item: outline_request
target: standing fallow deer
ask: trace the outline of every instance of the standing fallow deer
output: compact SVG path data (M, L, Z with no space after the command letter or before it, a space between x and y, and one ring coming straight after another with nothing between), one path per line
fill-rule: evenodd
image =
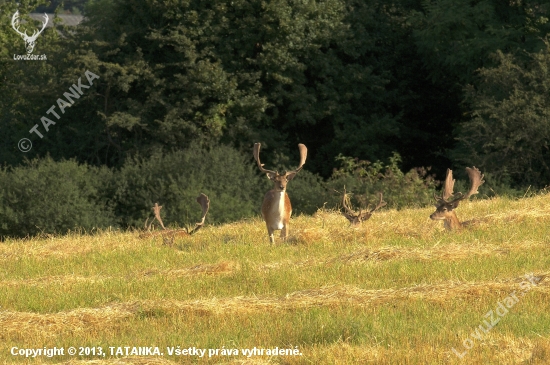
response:
M345 211L341 213L349 220L350 224L356 226L369 219L375 211L382 207L384 207L387 203L383 199L383 195L380 191L379 196L380 198L378 203L373 209L369 210L361 210L358 212L356 212L349 207L351 206L349 197L346 193L345 186L344 188L344 192L342 204Z
M483 176L477 168L473 167L473 168L466 167L466 171L469 177L471 183L469 192L465 195L462 193L457 193L457 197L453 197L453 191L455 180L453 179L452 170L447 169L447 173L444 187L441 198L433 194L436 201L436 211L430 215L430 219L435 220L444 220L444 227L448 230L455 230L460 229L472 223L472 221L468 221L461 223L458 219L454 210L456 209L461 201L467 199L471 196L478 193L478 187L484 183Z
M270 242L274 244L274 230L281 230L280 237L284 240L288 239L289 229L289 222L292 211L291 203L288 195L286 189L288 182L294 178L298 172L302 169L307 157L307 150L306 146L302 144L298 144L300 155L300 164L296 170L280 174L276 171L268 170L264 169L259 156L261 144L255 142L254 149L254 156L259 168L274 184L274 188L265 194L261 209L262 215L267 227Z
M153 208L154 216L153 220L148 224L149 217L145 222L145 228L148 232L141 237L155 236L159 235L163 237L165 243L173 243L174 236L189 236L197 232L201 228L203 227L209 207L210 200L205 194L201 193L195 200L202 206L202 216L200 222L196 223L194 228L190 230L189 228L179 229L166 229L162 221L160 214L162 207L155 203ZM162 228L162 230L153 232L151 230L153 224L156 219Z

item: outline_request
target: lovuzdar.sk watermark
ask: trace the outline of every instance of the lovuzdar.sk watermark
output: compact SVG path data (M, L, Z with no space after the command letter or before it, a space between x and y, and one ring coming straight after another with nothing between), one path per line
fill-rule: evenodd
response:
M485 320L472 332L470 336L463 340L463 349L458 350L453 347L452 352L458 357L462 359L475 344L475 340L481 341L488 332L497 325L500 321L509 311L513 306L519 302L520 298L524 296L534 287L538 285L542 278L535 276L534 277L533 273L525 275L526 280L522 281L518 287L522 290L518 292L515 290L502 300L498 301L494 311L491 308L484 316Z
M14 60L19 61L19 60L30 61L45 61L47 60L47 56L45 54L39 55L30 54L24 55L18 55L14 54Z
M36 41L39 35L43 32L46 27L48 23L49 19L48 15L45 12L42 28L39 30L34 30L33 34L30 37L27 33L27 29L23 32L19 30L20 26L19 16L19 12L17 10L13 15L11 23L12 27L23 39L25 43L25 48L28 54L22 55L18 55L14 54L14 60L37 61L43 61L47 60L47 56L44 54L40 55L36 55L32 53L36 44Z

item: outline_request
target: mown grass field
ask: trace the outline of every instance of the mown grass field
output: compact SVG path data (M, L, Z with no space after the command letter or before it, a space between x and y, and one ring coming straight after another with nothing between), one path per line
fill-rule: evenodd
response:
M550 364L550 194L517 200L500 198L462 203L457 212L459 219L481 218L476 226L460 232L444 232L442 223L428 220L433 209L382 210L357 229L348 227L348 222L336 212L320 211L314 216L292 218L290 242L269 245L265 226L259 218L216 227L205 227L192 237L177 239L173 247L165 246L161 238L139 238L139 233L101 232L93 234L6 241L0 244L0 363L65 364L172 364L176 363L283 364ZM27 358L10 354L12 348L71 347L102 347L107 356L68 356ZM166 347L238 350L239 355L169 356ZM485 316L513 293L519 299L501 317L499 323L485 332L478 327L494 319ZM111 356L109 347L158 347L164 356ZM244 356L241 350L255 348L298 349L300 356ZM536 285L522 286L530 272L537 278Z

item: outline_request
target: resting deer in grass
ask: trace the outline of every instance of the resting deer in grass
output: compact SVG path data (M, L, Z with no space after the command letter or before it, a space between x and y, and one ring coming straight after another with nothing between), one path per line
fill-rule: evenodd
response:
M434 195L436 202L435 206L438 209L429 217L433 220L444 220L444 227L448 230L453 230L460 229L474 222L471 221L463 222L464 223L459 222L454 209L456 209L461 201L467 199L471 196L478 193L478 187L484 183L483 176L477 168L473 167L473 168L466 167L466 171L469 177L471 183L469 192L465 195L461 193L457 193L457 197L453 197L453 192L455 180L453 179L452 170L448 169L444 187L441 198Z
M152 208L154 213L154 217L148 225L148 218L145 223L145 229L149 232L142 236L152 236L161 235L163 238L165 243L173 243L174 236L189 236L197 232L201 228L203 227L207 213L209 209L209 199L206 195L201 193L195 200L201 205L202 209L202 214L201 221L195 224L195 226L191 231L189 228L179 229L166 229L162 221L160 214L162 207L155 203L154 207ZM162 228L162 230L154 232L150 231L155 220L159 223Z
M383 194L379 193L380 199L378 203L373 209L369 210L361 210L358 212L356 212L350 208L350 201L349 197L346 193L345 186L344 188L344 192L342 204L345 211L341 213L348 219L351 225L356 226L369 219L375 211L382 207L384 207L387 203L383 199Z
M274 230L281 230L280 237L284 240L288 239L289 227L289 222L292 211L291 203L288 195L286 189L288 182L293 179L302 168L305 163L307 156L307 150L306 146L302 144L298 144L300 155L300 164L296 170L280 174L276 171L268 170L264 169L259 156L261 144L255 142L254 149L254 156L259 168L274 184L274 188L265 194L261 209L262 215L267 227L270 242L274 244Z

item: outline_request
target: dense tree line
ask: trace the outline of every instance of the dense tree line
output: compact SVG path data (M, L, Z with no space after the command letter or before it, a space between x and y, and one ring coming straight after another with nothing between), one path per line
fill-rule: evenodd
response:
M253 142L263 142L267 164L278 166L296 164L296 143L305 143L310 151L306 168L326 179L340 166L342 156L389 163L395 152L402 156L402 169L431 165L440 180L447 167L477 166L487 175L487 185L520 188L530 185L545 187L550 179L548 146L550 106L548 67L550 62L550 50L548 41L550 1L446 0L214 0L210 1L108 0L72 1L70 6L82 8L86 21L76 28L58 26L43 33L37 41L36 54L47 54L48 61L15 61L12 55L25 53L22 40L11 28L11 16L18 8L22 18L47 3L39 0L21 0L18 4L0 0L0 160L7 166L20 166L25 160L48 155L55 160L70 159L98 167L121 168L127 160L188 149L192 145L203 147L223 144L250 156ZM28 132L88 69L100 78L52 125L42 139ZM24 155L16 146L22 137L31 138L34 147ZM27 18L28 34L38 25Z

